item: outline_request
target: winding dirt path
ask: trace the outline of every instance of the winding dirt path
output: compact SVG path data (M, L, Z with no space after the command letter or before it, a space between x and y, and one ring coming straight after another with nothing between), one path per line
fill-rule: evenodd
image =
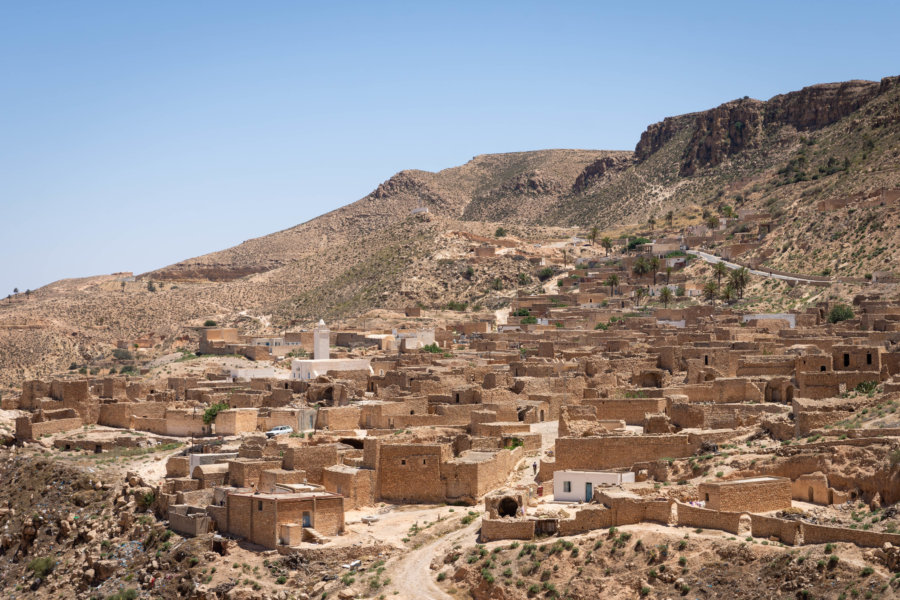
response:
M456 600L444 591L435 582L436 573L429 568L435 557L448 552L456 544L467 538L474 542L474 538L481 525L480 517L466 527L443 536L405 555L389 570L392 576L391 586L386 590L386 597L404 600Z

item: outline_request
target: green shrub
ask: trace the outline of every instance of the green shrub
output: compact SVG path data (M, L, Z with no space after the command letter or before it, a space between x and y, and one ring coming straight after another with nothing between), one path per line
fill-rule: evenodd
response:
M851 319L854 317L853 309L849 306L844 304L836 304L830 311L828 315L828 321L831 323L835 323Z
M499 238L506 237L507 235L507 231L506 229L502 227L498 227L495 232L495 237Z
M533 316L526 316L528 317L524 317L520 320L521 324L536 324L537 322L537 318Z
M212 424L215 420L218 413L222 411L227 410L231 407L226 403L216 403L207 408L204 413L203 418L203 422L207 425Z
M117 348L113 350L113 357L118 360L132 360L133 356L131 352L126 349Z
M38 557L29 562L27 569L33 572L35 576L42 579L52 572L56 564L55 560L51 557Z
M878 381L867 381L861 382L855 387L855 391L861 394L867 394L874 393L877 389Z
M465 312L468 307L468 303L464 302L450 301L446 306L447 310L451 310L461 312Z
M549 267L546 267L538 271L537 276L540 281L545 281L551 278L554 273L553 269Z
M215 327L217 326L217 322L213 320L206 320L204 323L204 327Z
M134 600L138 598L138 593L136 589L131 588L121 590L114 594L107 596L107 600Z

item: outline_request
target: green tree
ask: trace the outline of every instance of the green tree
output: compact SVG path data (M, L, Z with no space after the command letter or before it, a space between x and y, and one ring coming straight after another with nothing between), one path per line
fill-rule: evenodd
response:
M672 210L670 210L666 213L665 218L666 222L669 227L672 227L674 218L674 214Z
M671 289L667 286L661 289L659 298L661 302L663 302L664 306L667 308L669 302L673 301L673 293Z
M673 269L671 266L667 266L665 270L666 276L666 284L668 285L670 282L670 277L673 271Z
M595 225L591 229L588 236L591 242L591 245L594 246L598 235L599 235L599 227Z
M744 290L749 283L749 271L744 267L740 267L740 268L732 270L729 275L729 282L742 299L744 294Z
M647 296L647 289L643 287L639 287L634 291L635 301L636 306L640 306L641 301Z
M619 284L619 278L617 274L613 273L605 280L604 284L610 287L610 294L611 296L615 295L615 290Z
M653 275L653 284L656 285L656 279L660 266L660 260L657 256L653 256L649 259L648 264Z
M637 258L632 266L632 270L633 274L639 278L646 274L650 272L650 265L646 259L642 256Z
M495 232L495 237L499 238L506 237L507 233L507 229L506 231L504 227L498 227Z
M608 257L613 245L611 238L606 236L601 239L600 244L604 248L606 252L606 256Z
M714 230L718 229L720 225L720 221L717 215L711 215L706 219L706 223L709 229Z
M707 301L712 303L715 307L715 302L718 292L719 287L715 282L710 280L703 285L702 292L703 296Z
M656 219L655 215L651 215L648 219L647 223L651 231L653 231L657 222Z
M721 291L720 294L720 298L725 302L730 302L734 300L736 296L737 292L730 280Z
M716 278L716 282L717 288L721 288L721 283L722 277L728 275L728 269L726 265L722 262L716 262L713 267L713 272Z

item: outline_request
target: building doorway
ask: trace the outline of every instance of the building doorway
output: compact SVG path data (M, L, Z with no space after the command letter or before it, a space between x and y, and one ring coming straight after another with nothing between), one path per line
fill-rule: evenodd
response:
M585 487L585 502L589 502L592 500L593 496L593 487L591 482L586 482Z

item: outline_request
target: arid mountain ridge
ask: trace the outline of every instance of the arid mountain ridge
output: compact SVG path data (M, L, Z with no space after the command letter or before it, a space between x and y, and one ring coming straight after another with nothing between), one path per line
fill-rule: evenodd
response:
M646 128L633 151L551 150L477 156L465 164L435 173L413 170L397 173L364 198L305 223L139 276L122 287L116 275L58 282L0 306L0 384L10 384L109 354L115 341L153 333L163 349L208 318L253 330L293 327L321 317L332 319L415 303L437 307L451 299L496 306L513 293L522 264L503 256L470 278L462 277L465 261L459 258L471 243L452 234L459 230L489 236L501 224L520 240L562 239L592 227L646 229L647 217L671 211L689 221L702 222L701 210L723 203L772 214L774 229L754 255L765 257L771 267L816 274L827 264L832 273L858 277L899 260L897 202L823 215L817 208L819 201L876 194L878 189L900 187L897 159L900 151L900 77L889 77L879 82L857 81L812 86L761 101L744 97L705 111L667 118ZM427 206L427 217L410 213ZM151 280L159 285L154 293L146 288ZM500 279L502 291L488 285Z

